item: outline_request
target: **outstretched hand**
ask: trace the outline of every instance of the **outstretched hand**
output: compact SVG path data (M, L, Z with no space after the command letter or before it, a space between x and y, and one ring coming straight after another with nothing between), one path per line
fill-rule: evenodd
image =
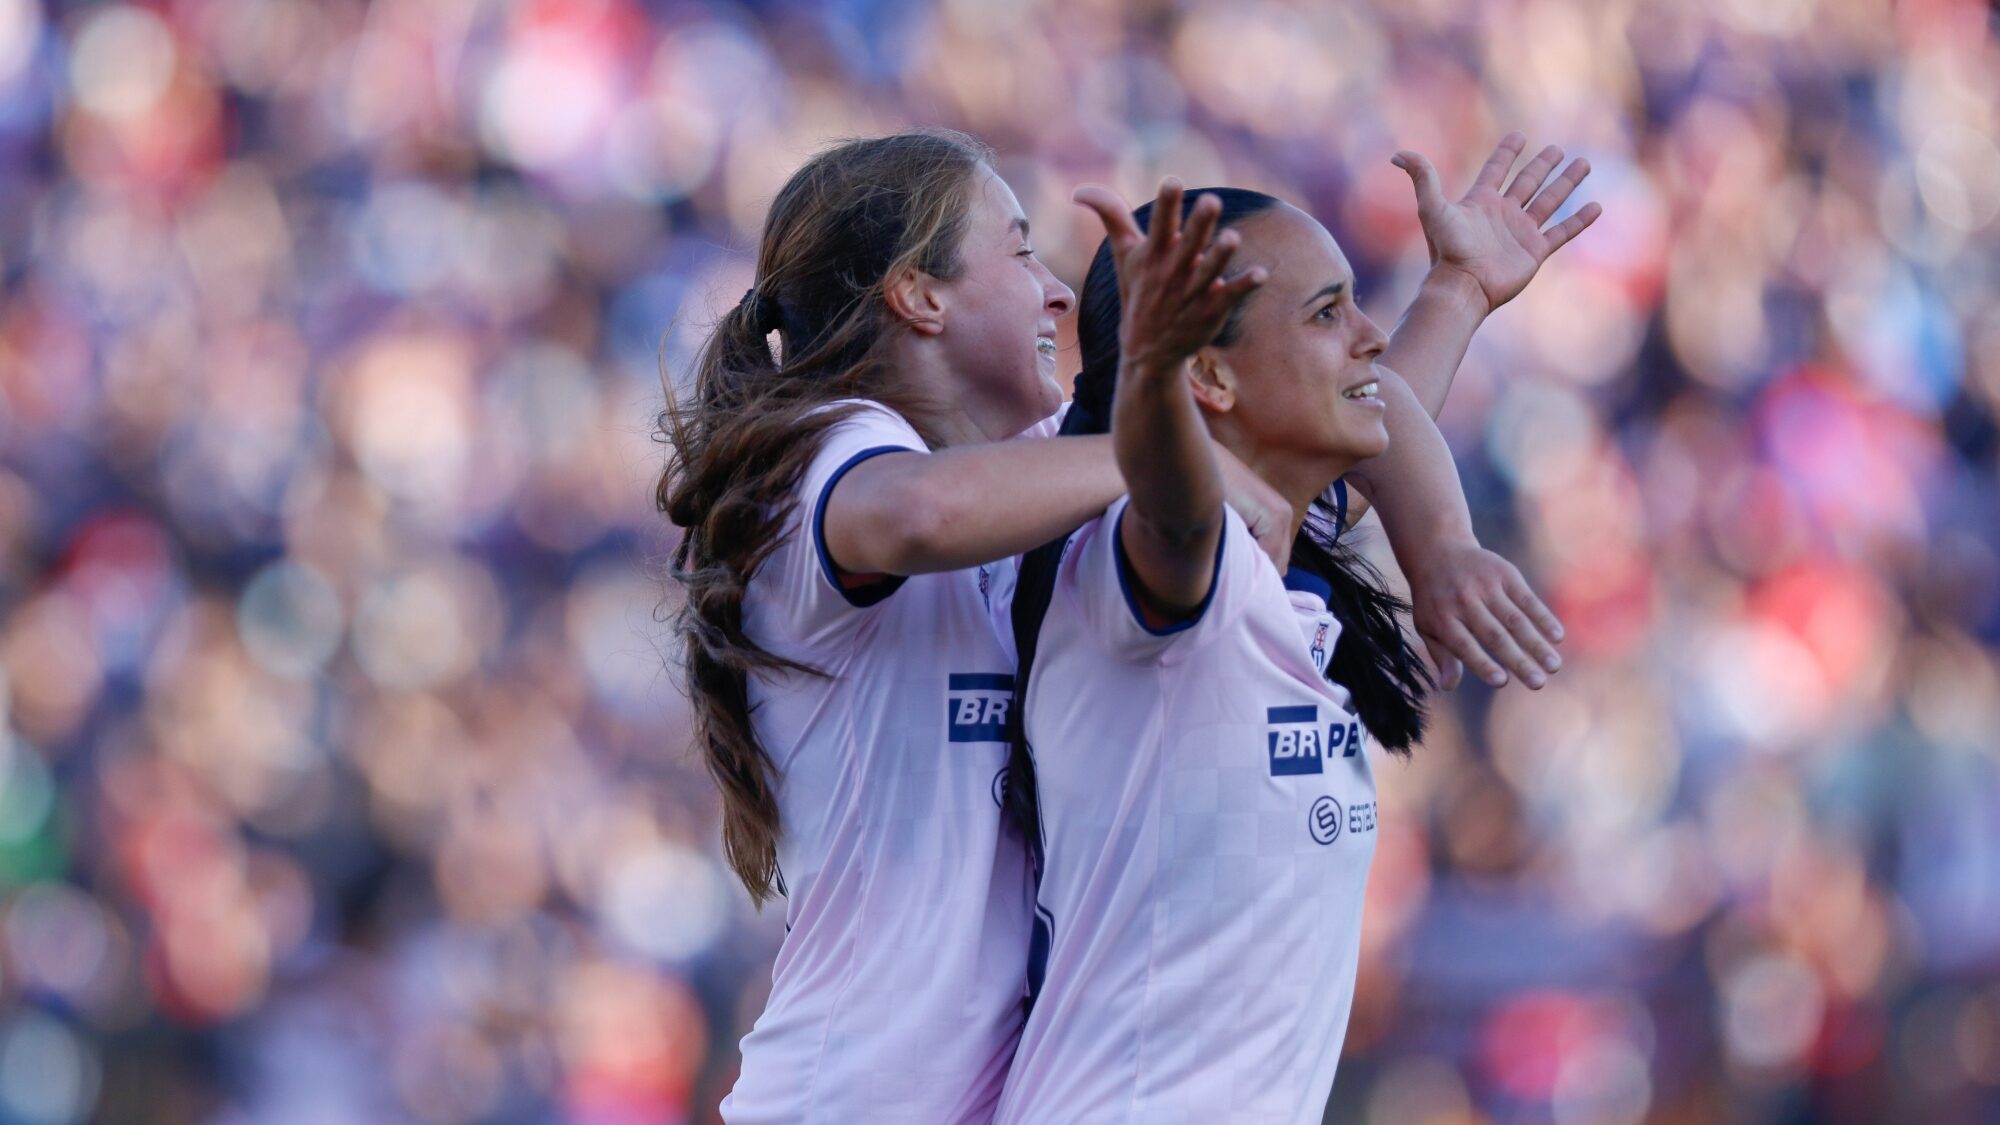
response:
M1414 623L1437 670L1441 687L1455 689L1465 668L1495 688L1507 684L1510 672L1535 690L1563 665L1554 647L1564 636L1560 621L1532 591L1514 564L1469 539L1431 547L1405 573L1411 584Z
M1113 190L1093 184L1078 188L1073 199L1097 213L1105 228L1121 293L1120 347L1124 363L1144 372L1179 371L1182 363L1215 337L1236 305L1265 280L1265 270L1256 267L1227 278L1223 274L1241 241L1235 230L1217 231L1221 210L1220 200L1209 194L1198 200L1184 226L1181 214L1183 189L1179 179L1163 179L1146 232L1140 230L1124 200Z
M1566 201L1590 171L1587 159L1573 160L1553 182L1547 179L1565 155L1558 146L1548 145L1506 184L1506 174L1526 146L1525 135L1512 131L1504 137L1479 172L1468 192L1456 204L1445 199L1439 175L1429 160L1412 150L1399 151L1391 160L1411 177L1417 200L1419 216L1434 269L1458 271L1477 286L1490 312L1520 293L1551 254L1592 224L1603 213L1600 203L1590 202L1564 221L1545 230L1542 226Z

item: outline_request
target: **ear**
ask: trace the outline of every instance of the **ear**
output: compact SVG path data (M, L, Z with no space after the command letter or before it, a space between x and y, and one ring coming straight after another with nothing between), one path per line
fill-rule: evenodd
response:
M892 314L919 335L934 336L943 332L943 318L946 305L939 281L925 272L911 268L899 271L885 281L885 298Z
M1233 408L1237 394L1238 378L1219 349L1205 347L1198 350L1188 366L1188 373L1193 392L1199 406L1206 411L1218 414L1228 414Z

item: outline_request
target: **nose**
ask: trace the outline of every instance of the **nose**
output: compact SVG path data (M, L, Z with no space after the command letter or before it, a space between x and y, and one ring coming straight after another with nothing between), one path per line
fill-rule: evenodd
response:
M1044 267L1046 273L1045 292L1045 307L1057 318L1067 315L1075 308L1076 298L1074 291Z
M1387 336L1375 322L1364 314L1360 314L1361 323L1355 337L1351 353L1355 358L1373 360L1385 351L1388 343Z

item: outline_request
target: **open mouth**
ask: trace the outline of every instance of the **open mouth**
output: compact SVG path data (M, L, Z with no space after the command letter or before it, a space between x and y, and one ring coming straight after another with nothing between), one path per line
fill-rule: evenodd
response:
M1056 355L1057 347L1055 339L1049 336L1038 336L1036 343L1037 349L1040 354L1052 357Z
M1372 400L1378 398L1379 384L1376 380L1350 388L1342 393L1344 398L1356 400Z

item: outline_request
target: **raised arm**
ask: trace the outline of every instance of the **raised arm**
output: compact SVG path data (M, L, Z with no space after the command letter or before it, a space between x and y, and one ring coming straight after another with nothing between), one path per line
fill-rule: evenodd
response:
M1575 160L1552 182L1547 179L1564 158L1558 147L1547 146L1507 184L1507 173L1525 146L1525 136L1511 132L1497 145L1466 194L1456 204L1445 200L1435 168L1420 154L1404 150L1393 160L1411 176L1433 267L1379 362L1401 377L1382 384L1390 449L1349 475L1365 502L1350 505L1350 522L1376 504L1397 557L1411 583L1416 622L1447 687L1456 685L1462 660L1479 678L1499 687L1513 674L1535 689L1562 664L1552 645L1563 637L1562 625L1527 585L1514 565L1479 546L1451 452L1434 425L1472 336L1488 314L1524 290L1548 257L1596 220L1602 208L1594 201L1560 224L1541 229L1589 173L1588 161Z
M1200 198L1182 229L1182 186L1172 177L1162 183L1147 233L1139 230L1123 200L1107 188L1088 186L1077 190L1076 200L1095 211L1105 226L1121 290L1120 359L1112 421L1114 449L1131 500L1118 533L1135 585L1145 601L1168 617L1188 615L1204 602L1213 579L1215 555L1224 523L1222 473L1184 369L1188 359L1219 332L1230 311L1265 279L1260 267L1226 279L1222 275L1240 240L1235 231L1216 232L1222 207L1214 197Z
M1594 222L1603 208L1593 201L1559 224L1541 229L1590 172L1587 160L1574 160L1553 182L1547 179L1564 157L1561 148L1548 145L1507 184L1506 174L1525 147L1525 135L1510 131L1491 154L1465 195L1455 203L1445 199L1437 171L1425 157L1413 151L1399 151L1392 160L1411 177L1432 268L1395 331L1380 362L1399 373L1432 418L1440 412L1474 332L1491 312L1523 291L1549 256Z

